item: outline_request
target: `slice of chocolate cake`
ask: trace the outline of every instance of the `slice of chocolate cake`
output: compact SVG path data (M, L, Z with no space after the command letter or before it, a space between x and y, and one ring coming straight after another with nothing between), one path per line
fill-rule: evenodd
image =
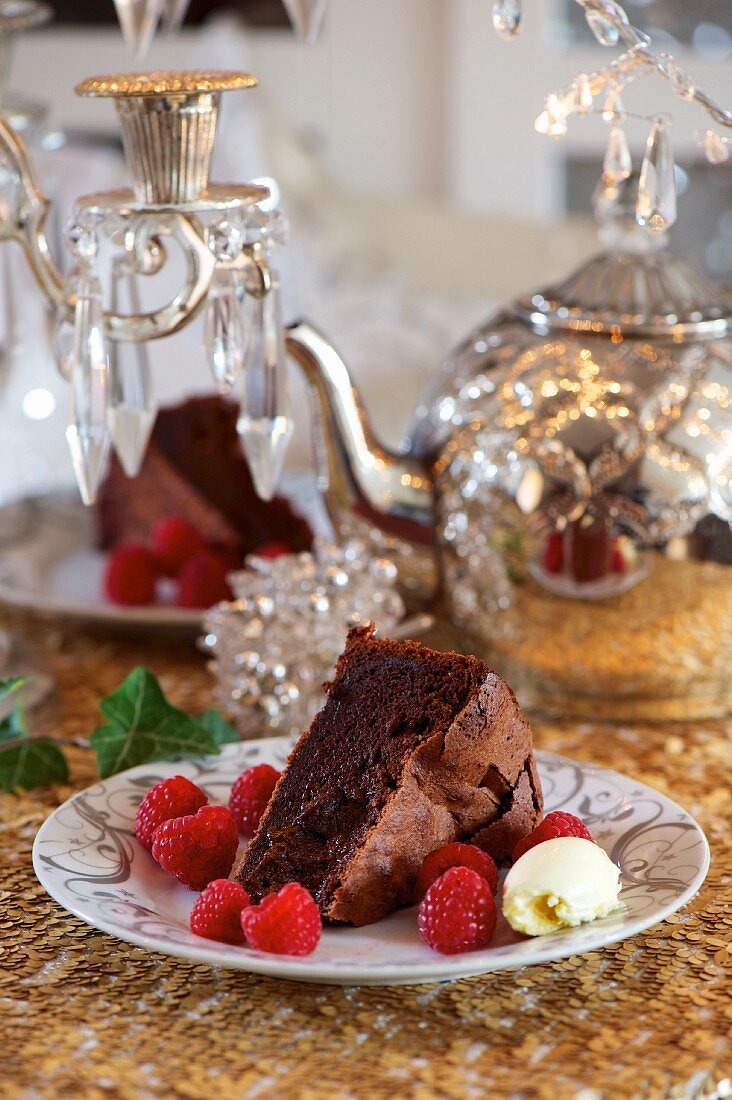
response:
M540 816L543 801L533 762L531 731L509 686L483 662L473 657L434 651L416 643L377 639L373 626L352 629L327 692L327 702L295 747L259 827L237 870L237 880L257 899L295 880L311 891L325 919L360 926L376 921L397 907L416 901L416 880L424 855L451 841L477 836L498 863L507 860L517 840L530 831Z
M173 514L188 519L208 542L234 548L244 555L269 542L280 542L297 551L310 549L312 537L308 524L295 513L286 499L279 497L264 503L255 491L236 429L238 409L234 402L218 396L193 397L158 412L147 452L138 476L127 479L117 458L113 456L99 496L97 511L98 545L104 550L129 542L147 542L156 521Z

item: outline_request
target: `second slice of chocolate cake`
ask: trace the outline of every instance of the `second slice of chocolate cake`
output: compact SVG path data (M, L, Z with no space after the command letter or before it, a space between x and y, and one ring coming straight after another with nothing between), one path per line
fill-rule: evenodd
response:
M533 760L531 731L509 686L483 662L473 657L434 651L416 643L377 639L371 626L352 629L327 692L327 701L296 745L257 831L237 871L237 879L256 900L295 880L311 891L325 919L360 926L376 921L397 907L416 901L416 878L425 855L446 843L476 836L498 863L506 860L518 839L534 828L543 804Z

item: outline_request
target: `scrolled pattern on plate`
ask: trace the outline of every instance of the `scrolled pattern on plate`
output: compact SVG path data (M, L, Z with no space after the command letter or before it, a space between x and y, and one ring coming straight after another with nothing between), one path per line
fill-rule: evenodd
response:
M433 953L418 941L413 910L403 910L366 929L327 929L315 955L304 960L262 955L244 948L210 943L188 933L188 916L195 896L174 882L133 839L134 815L145 790L165 776L183 773L204 788L212 802L225 802L234 779L246 768L265 761L282 769L293 742L290 738L271 739L226 746L220 756L176 763L141 766L91 787L59 808L40 829L34 848L34 866L41 883L59 903L94 926L126 940L182 957L293 979L348 984L401 984L440 980L560 958L624 939L662 919L686 902L701 885L708 866L708 849L703 833L691 817L666 797L613 771L546 753L536 754L548 811L561 808L579 815L622 870L621 907L604 920L532 940L517 937L502 919L491 947L450 959Z

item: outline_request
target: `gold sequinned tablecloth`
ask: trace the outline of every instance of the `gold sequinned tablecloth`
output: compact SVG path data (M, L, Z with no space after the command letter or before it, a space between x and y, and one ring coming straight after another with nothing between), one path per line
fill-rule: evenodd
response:
M624 943L563 961L434 986L359 989L296 984L190 964L116 941L67 914L42 891L31 869L31 845L36 831L53 807L94 780L93 762L72 749L70 785L12 797L1 795L0 918L0 1096L109 1098L172 1097L300 1098L304 1100L499 1097L542 1100L721 1100L732 1095L730 1041L732 1030L732 849L730 845L730 720L655 728L619 728L534 722L537 746L619 769L675 798L701 821L712 846L712 870L698 897L671 919ZM173 702L197 710L209 705L210 684L203 660L189 648L168 643L112 640L65 625L36 623L5 613L1 624L21 628L33 646L45 653L58 679L58 690L34 720L36 727L65 736L87 735L97 721L97 701L139 662L153 668Z

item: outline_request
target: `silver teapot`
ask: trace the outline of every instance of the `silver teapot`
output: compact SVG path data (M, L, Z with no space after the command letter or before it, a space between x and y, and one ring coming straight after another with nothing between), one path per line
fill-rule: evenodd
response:
M307 376L315 419L314 436L319 480L335 529L344 535L366 530L396 557L405 591L443 602L469 648L484 655L512 684L525 705L561 715L650 720L720 715L732 708L732 298L635 223L630 198L602 195L600 212L605 250L559 284L523 297L477 329L448 357L416 409L404 454L392 454L377 442L342 359L320 334L303 322L288 329L288 350Z

